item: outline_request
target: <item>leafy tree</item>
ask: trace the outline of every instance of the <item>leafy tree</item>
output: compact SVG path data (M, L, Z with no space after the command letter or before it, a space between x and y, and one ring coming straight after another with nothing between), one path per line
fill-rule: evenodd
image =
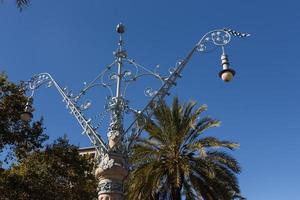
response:
M25 108L28 99L26 98L24 83L16 84L9 82L6 74L0 74L0 153L8 154L5 158L5 162L10 158L15 158L15 162L8 169L0 168L0 199L16 199L29 200L52 199L61 200L70 199L74 200L85 199L91 199L97 196L96 191L96 181L93 172L93 163L91 158L83 157L78 154L78 148L69 144L68 139L60 139L52 144L43 149L43 142L49 137L43 133L42 120L31 123L22 121L20 117Z
M206 109L206 105L195 109L195 102L190 102L185 105L180 105L178 98L175 98L171 107L168 107L163 101L154 108L154 119L140 120L139 124L144 121L145 131L149 134L144 138L139 138L132 148L130 159L132 168L128 178L127 187L127 199L167 199L180 200L184 195L186 199L213 200L222 200L243 199L240 195L240 191L237 179L236 174L240 172L240 167L237 161L225 151L222 151L217 148L224 148L229 150L233 150L238 147L238 144L228 141L222 141L213 137L201 137L204 131L212 127L219 126L220 121L207 117L200 119L198 118Z
M54 144L48 145L44 151L33 152L17 166L13 166L11 169L1 172L0 181L0 199L11 199L34 200L73 200L92 199L97 197L96 188L97 187L95 177L93 171L93 161L91 157L83 156L79 155L77 147L70 145L67 139L58 139Z
M8 81L7 75L0 73L0 154L5 152L5 161L8 161L9 158L14 158L15 154L19 158L25 157L26 153L37 149L42 147L42 143L49 137L43 133L42 120L31 123L23 121L20 118L21 113L24 111L27 98L25 92L23 82L17 85ZM2 163L0 160L0 168Z

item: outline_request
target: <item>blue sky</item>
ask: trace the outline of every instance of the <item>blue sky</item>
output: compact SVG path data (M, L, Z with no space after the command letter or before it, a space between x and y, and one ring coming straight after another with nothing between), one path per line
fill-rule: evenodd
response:
M221 120L222 126L206 133L223 139L238 141L242 147L232 154L240 161L244 171L239 176L242 192L248 199L263 200L268 199L277 200L298 199L300 173L299 175L300 112L299 102L300 94L300 74L299 61L300 27L299 23L300 13L298 9L300 5L297 1L242 1L238 0L224 1L201 1L197 0L183 1L176 0L170 1L112 0L108 1L94 0L62 0L58 1L42 0L32 0L31 5L21 13L16 10L12 0L5 0L0 7L0 71L6 71L12 81L27 80L34 74L41 72L49 72L63 86L78 90L83 86L83 82L91 80L106 65L111 63L113 59L112 53L116 47L117 36L114 30L117 23L122 22L126 25L125 44L129 56L150 69L160 64L162 72L167 73L169 67L173 66L177 60L182 59L204 33L212 29L226 27L251 33L251 37L244 40L238 38L233 40L227 49L231 64L237 73L234 82L225 85L217 76L220 69L220 52L216 51L210 54L196 54L183 73L183 78L178 81L178 86L172 90L172 95L178 95L182 101L195 100L200 104L207 103L209 108L206 114ZM64 134L68 135L72 143L87 147L89 143L86 137L81 135L81 129L66 109L55 89L40 89L35 96L36 118L43 116L45 120L46 132L50 135L52 140ZM134 107L140 108L148 101L143 96L143 86L156 84L150 80L145 84L141 83L129 89L128 97ZM92 110L101 112L107 92L103 87L92 91L87 98L92 100L93 104ZM101 132L107 130L104 125Z

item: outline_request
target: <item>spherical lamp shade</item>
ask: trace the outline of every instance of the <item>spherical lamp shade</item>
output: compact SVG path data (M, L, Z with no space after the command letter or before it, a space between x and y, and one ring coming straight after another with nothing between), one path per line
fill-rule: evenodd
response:
M230 82L233 78L235 74L235 71L231 69L225 69L219 72L219 77L225 82Z

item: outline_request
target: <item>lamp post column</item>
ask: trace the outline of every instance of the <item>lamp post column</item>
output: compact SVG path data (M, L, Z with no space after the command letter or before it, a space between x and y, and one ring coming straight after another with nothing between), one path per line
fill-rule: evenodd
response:
M124 199L123 182L128 173L128 171L126 167L125 159L122 154L113 152L109 152L109 158L114 160L113 166L112 166L108 168L103 167L105 168L99 166L96 170L96 178L97 176L99 182L98 187L98 200L122 200Z
M123 183L128 173L128 171L122 144L116 144L120 136L124 133L123 122L123 116L126 105L126 103L121 93L121 84L123 76L122 68L123 64L123 59L127 57L126 52L123 48L122 34L125 32L125 28L122 24L118 24L116 31L120 34L120 39L118 44L118 48L115 54L117 61L116 88L116 92L115 97L112 97L110 101L111 121L109 128L108 133L109 150L107 158L107 163L104 162L104 165L99 165L96 171L96 176L99 180L98 191L98 200L123 200L124 198Z
M112 105L111 110L111 121L108 133L109 147L108 153L102 162L98 166L96 170L96 176L99 182L98 185L98 200L123 200L124 196L123 183L128 173L128 171L126 159L126 155L123 154L123 144L116 144L123 132L123 110L124 100L121 96L120 98L115 97L111 99L115 104Z

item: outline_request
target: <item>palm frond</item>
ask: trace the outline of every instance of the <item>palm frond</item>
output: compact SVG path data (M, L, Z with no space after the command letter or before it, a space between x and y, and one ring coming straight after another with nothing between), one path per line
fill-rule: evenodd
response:
M206 138L202 138L195 142L195 144L197 144L202 147L209 148L218 148L222 147L227 148L231 150L233 150L239 147L239 145L240 144L229 141L222 141L214 137L204 137Z
M195 141L198 137L201 134L206 130L210 128L216 127L220 126L220 121L218 120L213 119L209 117L204 117L203 119L199 120L195 128L191 129L186 138L186 143L194 143Z
M198 196L197 195L192 185L189 182L191 181L186 182L188 181L184 181L183 184L183 188L186 199L187 200L191 200L200 199L196 197Z
M195 102L189 102L183 105L179 102L178 98L174 98L173 104L169 107L164 101L157 103L152 107L153 111L153 117L148 119L141 117L138 123L143 123L145 132L148 133L145 138L138 138L135 142L131 150L130 155L131 171L129 177L127 187L128 199L132 199L169 200L180 199L180 195L185 195L186 199L209 200L232 200L239 197L240 191L236 174L240 173L240 167L237 161L231 156L221 149L235 150L239 145L233 142L220 140L214 137L201 137L205 130L220 125L220 121L208 117L198 118L207 108L206 104L197 108Z
M210 159L214 162L215 162L224 166L225 166L231 170L236 173L240 173L241 172L241 168L238 163L236 159L235 159L231 156L228 154L224 152L216 151L208 151L207 154L209 158Z
M19 10L22 11L24 7L25 8L30 2L30 0L16 0L16 5Z

